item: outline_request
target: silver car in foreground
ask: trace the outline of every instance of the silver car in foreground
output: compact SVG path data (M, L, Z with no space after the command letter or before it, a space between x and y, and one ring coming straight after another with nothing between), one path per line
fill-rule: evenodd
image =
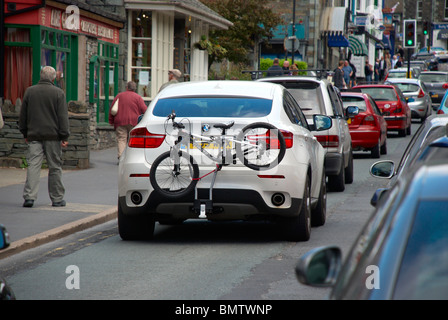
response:
M424 83L418 79L394 79L392 78L385 81L385 84L391 84L395 85L402 91L411 110L411 117L419 119L424 122L427 117L431 115L432 111L432 103L430 94L426 87Z

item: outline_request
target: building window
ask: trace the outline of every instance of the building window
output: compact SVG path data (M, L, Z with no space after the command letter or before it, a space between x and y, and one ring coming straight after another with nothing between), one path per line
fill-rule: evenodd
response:
M131 41L132 46L131 50L132 54L131 76L131 80L137 83L137 92L143 97L150 97L151 91L151 56L152 40L151 36L152 32L152 16L151 12L140 10L142 11L132 11L131 20L132 18Z
M448 0L445 0L444 13L444 20L448 20Z
M417 3L417 20L422 20L422 14L423 2L422 0L418 0Z
M27 87L32 86L32 51L29 28L7 28L5 35L5 80L4 89L5 99L10 100L14 105L18 98L22 98Z

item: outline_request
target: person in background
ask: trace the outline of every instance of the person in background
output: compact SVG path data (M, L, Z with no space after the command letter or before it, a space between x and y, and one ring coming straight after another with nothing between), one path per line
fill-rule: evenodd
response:
M380 59L376 58L374 66L374 82L377 83L378 83L380 79L379 68L380 67L379 64L379 60Z
M340 90L344 89L345 85L344 77L344 73L342 69L344 65L344 61L342 60L340 60L337 67L334 72L333 79L334 86L338 88Z
M114 126L117 138L118 159L120 158L127 144L130 131L138 124L138 117L146 112L147 107L142 97L136 93L137 86L135 82L129 81L126 87L127 90L118 94L112 102L111 106L113 106L116 100L119 99L118 104L118 111L115 116L109 113L109 123Z
M168 71L168 73L169 81L165 83L160 87L159 91L160 93L163 89L172 84L178 83L180 78L182 77L182 74L180 70L176 69L172 69Z
M372 81L373 70L372 66L366 58L364 70L366 78L366 83L370 84Z
M384 77L386 73L386 69L387 67L384 55L381 58L380 62L379 60L379 81L383 81Z
M46 66L41 69L40 76L40 80L37 84L26 89L19 117L19 129L23 135L28 146L27 154L26 158L28 163L26 180L23 192L24 203L23 207L32 207L37 197L40 178L40 173L44 156L46 157L49 170L48 175L48 190L50 198L54 207L61 207L67 205L64 199L65 189L62 180L62 148L68 147L69 127L68 108L64 91L56 86L54 82L56 78L56 70L50 66Z
M352 75L353 71L349 64L349 61L347 60L345 60L344 65L342 69L344 73L344 80L347 88L351 87L350 86L350 79Z
M391 62L391 68L394 69L396 64L398 61L397 55L393 55Z
M282 67L283 71L283 75L288 75L292 74L290 72L290 64L288 60L285 60Z
M356 86L356 74L357 70L354 64L349 61L349 64L352 69L352 73L350 77L350 86L349 86L350 88L354 86Z
M280 67L278 58L274 58L272 66L268 68L267 73L267 77L281 76L283 75L283 71L282 67Z

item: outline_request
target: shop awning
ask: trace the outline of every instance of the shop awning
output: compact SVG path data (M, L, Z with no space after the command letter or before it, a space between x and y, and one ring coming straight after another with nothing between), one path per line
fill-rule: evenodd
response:
M443 29L439 31L437 36L437 40L448 40L448 29Z
M327 35L328 39L328 47L349 47L349 40L341 33L330 33Z
M352 53L353 55L358 56L368 56L368 50L366 44L357 38L353 36L349 36L349 49Z

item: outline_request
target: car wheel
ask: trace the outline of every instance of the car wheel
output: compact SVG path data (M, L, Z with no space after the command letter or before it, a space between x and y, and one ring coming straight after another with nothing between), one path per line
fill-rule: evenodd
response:
M342 161L342 166L338 175L332 175L328 176L328 185L331 191L341 192L345 190L345 174L344 161Z
M302 200L302 204L298 216L291 218L286 218L282 219L282 226L283 232L286 236L286 241L305 241L309 240L311 232L311 207L310 184L310 179L308 175L307 177L304 190L304 194Z
M380 150L381 146L380 145L381 141L380 143L380 138L378 139L378 143L371 151L371 157L374 158L380 158Z
M124 214L121 206L119 201L118 206L118 228L120 236L123 240L149 240L153 238L155 223L154 216L148 212L144 212L137 214L128 215Z
M353 163L353 155L351 150L349 157L349 160L348 165L345 169L345 183L347 184L351 184L353 181L354 174Z
M406 130L406 133L407 135L411 135L411 123Z
M404 129L400 129L398 132L399 137L405 137L406 135L407 128L406 130L406 128Z
M382 155L386 155L387 153L387 138L386 138L382 146L381 147L380 152Z
M317 204L311 213L311 224L313 227L320 226L324 225L326 220L326 212L327 198L326 181L325 168L322 175L321 187Z

